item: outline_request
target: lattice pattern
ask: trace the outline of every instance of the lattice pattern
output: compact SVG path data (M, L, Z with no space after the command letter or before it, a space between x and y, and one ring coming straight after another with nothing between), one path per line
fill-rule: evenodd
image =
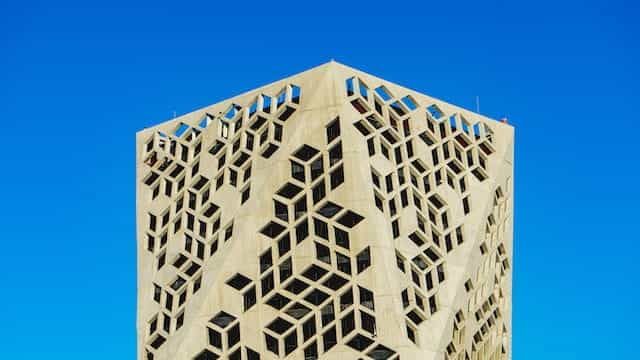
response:
M510 356L512 128L332 62L304 73L138 133L139 358L149 360L172 359L438 359L506 359Z

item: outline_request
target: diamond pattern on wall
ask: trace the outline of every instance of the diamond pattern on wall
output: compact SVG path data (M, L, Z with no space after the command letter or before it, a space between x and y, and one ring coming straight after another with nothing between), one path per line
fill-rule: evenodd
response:
M512 164L513 128L401 87L333 62L137 133L138 292L138 359L509 359L511 354Z

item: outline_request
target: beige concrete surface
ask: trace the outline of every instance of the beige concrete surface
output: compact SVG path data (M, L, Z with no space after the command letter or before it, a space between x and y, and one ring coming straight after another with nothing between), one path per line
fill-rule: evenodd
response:
M144 130L137 133L137 247L138 255L137 358L146 360L183 359L511 359L511 307L513 208L513 127L331 61L323 65Z

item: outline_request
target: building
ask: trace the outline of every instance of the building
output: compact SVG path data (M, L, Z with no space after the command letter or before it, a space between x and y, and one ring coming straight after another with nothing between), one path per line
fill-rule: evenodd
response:
M331 62L137 133L138 359L250 359L511 359L513 150L514 128L335 62Z

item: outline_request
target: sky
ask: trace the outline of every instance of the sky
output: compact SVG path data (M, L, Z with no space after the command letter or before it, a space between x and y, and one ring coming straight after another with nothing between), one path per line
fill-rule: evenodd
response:
M296 73L332 59L471 110L480 95L480 113L495 118L507 117L516 130L513 344L514 360L637 358L636 327L640 321L637 218L640 198L637 154L640 82L640 6L632 1L509 1L331 2L199 2L67 1L47 2L0 0L0 125L4 134L0 154L0 296L0 359L134 359L136 354L135 131L155 124Z

